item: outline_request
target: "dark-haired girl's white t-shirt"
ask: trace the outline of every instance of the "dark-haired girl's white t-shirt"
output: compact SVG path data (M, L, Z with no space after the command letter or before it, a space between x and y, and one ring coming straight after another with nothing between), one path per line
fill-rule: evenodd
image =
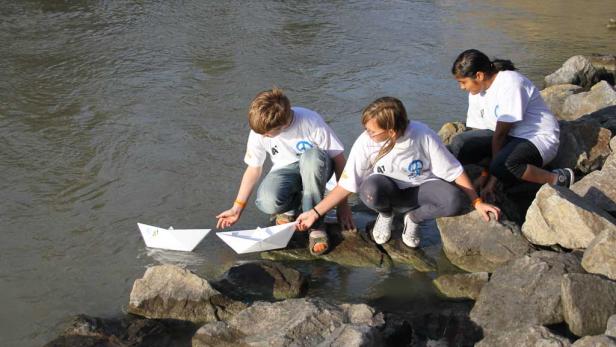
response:
M396 143L391 151L375 163L373 163L385 142L374 142L365 131L357 138L351 150L339 182L341 187L350 192L358 192L360 186L364 179L373 174L381 174L394 179L398 187L402 189L418 186L425 182L440 179L451 182L460 176L464 171L462 166L454 156L449 152L436 133L420 122L412 121L408 125L404 135L397 139Z
M542 99L539 91L528 78L515 71L499 71L491 86L484 92L473 95L469 93L469 105L466 126L474 128L495 130L497 121L515 123L509 132L510 136L526 139L535 145L542 157L544 165L548 164L557 154L559 143L559 127L558 122Z

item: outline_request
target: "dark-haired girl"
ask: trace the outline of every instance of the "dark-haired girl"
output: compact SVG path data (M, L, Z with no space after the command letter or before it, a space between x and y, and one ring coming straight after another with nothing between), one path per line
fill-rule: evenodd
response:
M409 122L405 109L401 101L392 97L383 97L374 101L363 110L362 123L365 129L355 142L338 183L334 190L312 209L301 214L297 219L300 230L307 229L324 214L353 192L358 193L362 201L370 208L379 213L372 231L372 235L376 243L383 244L390 239L394 211L404 213L404 228L401 239L408 246L414 248L420 244L419 223L433 218L462 214L470 204L480 212L485 220L489 220L488 212L493 213L498 218L500 211L497 207L485 203L477 195L470 180L461 165L446 148L436 133L423 124L415 121Z
M567 168L550 171L543 169L557 154L559 143L559 124L541 97L540 92L529 79L516 71L514 65L508 60L490 60L483 52L472 49L461 53L453 64L452 73L462 89L469 92L469 102L466 125L474 129L454 137L450 146L451 151L462 164L479 163L487 157L490 161L482 173L478 183L483 197L492 196L498 178L507 186L523 181L569 187L574 181L573 171Z

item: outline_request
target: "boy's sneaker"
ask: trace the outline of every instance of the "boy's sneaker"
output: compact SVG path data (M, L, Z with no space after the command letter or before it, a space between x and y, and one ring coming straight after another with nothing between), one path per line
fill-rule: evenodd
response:
M276 214L275 217L275 223L276 225L280 225L294 222L296 218L294 211L290 211L280 214Z
M565 168L561 169L556 169L552 171L558 175L556 185L558 186L562 186L568 188L575 182L575 178L573 170L569 168Z
M418 224L412 221L410 217L410 213L406 213L404 216L404 229L402 235L402 240L404 244L411 248L416 248L419 246L421 239L420 229Z
M379 213L376 220L372 230L372 235L375 242L380 245L385 243L390 240L391 234L391 230L393 222L393 213L386 217L383 213Z

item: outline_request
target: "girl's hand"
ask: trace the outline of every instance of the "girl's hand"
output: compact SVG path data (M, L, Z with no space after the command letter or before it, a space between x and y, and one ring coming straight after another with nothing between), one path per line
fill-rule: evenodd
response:
M490 217L489 213L493 213L495 217L495 220L499 220L501 212L499 208L495 206L488 203L483 202L479 202L475 204L475 209L481 214L483 219L487 222L488 222L490 221Z
M240 218L242 209L239 207L234 205L233 207L217 215L216 218L218 218L217 225L217 229L223 229L227 227L231 226L237 222Z
M297 225L297 229L301 231L304 231L308 229L317 221L319 217L317 215L313 210L309 210L309 211L304 212L297 217L296 219Z

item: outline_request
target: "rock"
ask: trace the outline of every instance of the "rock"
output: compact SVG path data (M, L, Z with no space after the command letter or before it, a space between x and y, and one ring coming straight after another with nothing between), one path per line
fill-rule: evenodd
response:
M561 303L561 282L564 274L583 272L578 255L570 253L559 253L544 251L539 251L512 261L494 271L488 283L483 288L470 314L470 319L483 328L485 335L526 326L555 324L563 322L563 317Z
M612 315L608 320L607 325L606 332L605 330L605 335L616 337L616 315Z
M200 323L227 319L246 307L243 303L234 301L218 292L205 280L185 269L172 265L161 265L148 268L142 279L136 280L131 291L128 312L149 318L175 319L184 320Z
M488 282L489 276L488 272L478 272L480 273L454 274L442 275L433 280L433 283L442 294L449 298L468 299L476 300L478 297L483 286Z
M570 96L583 91L583 88L579 86L571 84L560 84L548 87L541 91L541 96L552 112L558 119L573 120L565 115L563 115L563 105L566 99Z
M391 240L381 246L394 263L411 265L416 270L420 272L432 272L437 271L437 261L425 252L423 248L412 249L405 245L399 237L393 237L393 235Z
M538 192L535 200L527 212L526 221L522 227L522 232L530 242L536 245L550 246L556 244L569 249L586 248L598 233L606 229L616 230L615 219L592 203L580 197L568 189L556 186L551 186L546 184Z
M491 272L508 261L522 256L529 253L531 249L530 245L520 232L519 227L513 223L503 219L499 222L493 220L485 222L477 210L461 216L437 218L437 222L442 238L444 252L449 260L458 267L469 272Z
M616 158L616 157L613 153L606 161L601 171L595 171L591 173L572 185L571 190L591 203L613 215L616 215L616 184L614 184L614 178L616 174L616 160L611 160Z
M594 67L599 70L604 69L607 73L611 74L611 79L607 78L605 80L609 82L610 84L614 85L616 81L616 55L591 55L589 57ZM616 26L616 22L614 25Z
M576 341L572 346L577 347L616 347L616 339L612 337L604 335L598 335L596 336L586 336Z
M313 346L317 345L330 346L379 346L382 342L382 337L380 329L385 323L383 315L365 304L351 305L347 304L339 305L332 305L320 299L290 299L274 303L258 302L232 318L227 323L219 322L209 323L200 328L193 338L193 346L290 346Z
M559 113L562 119L571 120L576 119L585 114L591 113L606 107L616 105L616 92L612 86L606 81L600 81L592 87L590 91L586 92L583 92L567 97L562 106L561 112Z
M601 169L605 160L611 153L609 146L609 142L611 138L612 132L608 129L601 127L598 121L591 119L581 119L577 121L567 122L560 121L560 143L557 155L550 163L549 166L555 168L571 168L580 173L587 174L593 171Z
M271 300L275 299L278 300L289 298L295 298L303 296L307 290L308 282L307 278L298 271L282 264L270 261L256 261L235 266L228 270L223 279L215 284L216 288L230 296L245 299L250 296L254 296L256 299Z
M587 272L597 274L603 275L613 280L616 280L616 230L607 229L600 233L591 243L584 253L582 261L582 265Z
M597 126L605 128L611 131L612 134L616 134L616 106L610 106L587 115L585 115L577 120L576 122L591 122ZM561 138L562 141L562 135Z
M439 136L442 140L445 145L450 144L452 139L457 135L467 130L465 124L461 122L449 122L444 124L441 128L438 133Z
M612 315L616 314L616 282L610 281L596 275L588 274L577 273L565 275L562 284L562 302L563 314L570 331L578 336L595 335L601 334L605 331L608 319Z
M544 78L544 83L545 87L561 84L572 84L581 86L587 90L602 79L611 78L607 72L603 69L598 69L594 67L591 60L584 56L578 55L570 58L556 71Z
M554 347L562 347L571 346L571 341L564 337L558 336L545 327L541 326L528 326L508 331L502 331L492 335L487 336L474 346L479 347L489 347L512 346Z
M261 253L262 259L275 260L312 260L321 259L337 263L342 265L358 267L380 267L389 268L393 264L391 258L380 250L374 242L363 232L349 231L341 231L337 228L329 227L328 232L331 250L327 253L321 256L317 257L311 255L308 249L307 242L307 238L304 234L296 233L289 244L285 249L270 251Z

